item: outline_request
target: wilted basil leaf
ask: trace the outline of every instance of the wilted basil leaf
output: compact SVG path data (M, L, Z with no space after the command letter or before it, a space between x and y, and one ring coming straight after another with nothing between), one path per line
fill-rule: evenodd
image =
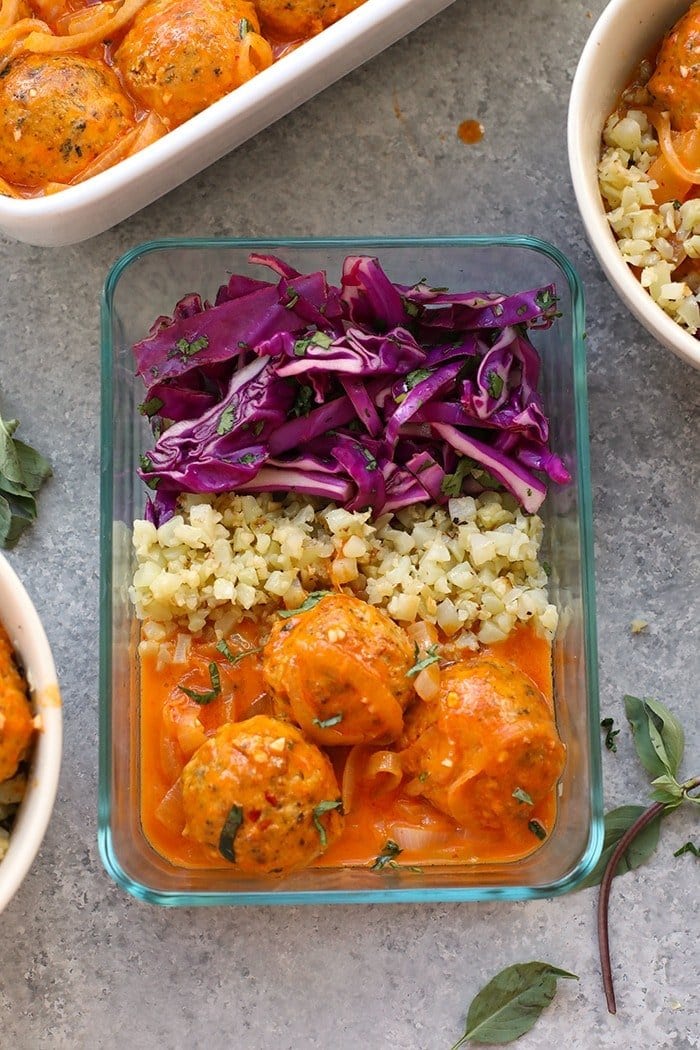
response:
M603 876L606 867L618 843L626 832L645 811L646 807L639 805L626 805L615 809L606 814L604 820L604 839L602 853L596 865L586 878L578 885L577 889L584 889L599 884ZM629 845L620 859L615 874L620 875L637 868L647 861L654 853L658 844L661 813L659 818L655 819L642 830Z
M469 1007L465 1033L451 1050L456 1050L468 1041L501 1045L514 1041L531 1029L544 1008L548 1006L555 996L558 978L578 979L577 975L543 962L534 961L510 966L496 975L476 996Z
M677 807L683 802L684 796L683 788L678 783L675 778L667 774L658 777L651 782L654 789L651 793L651 798L664 804L667 809L672 809Z
M660 702L648 698L642 699L628 695L624 697L626 713L632 729L636 749L643 766L652 777L657 777L667 774L676 777L682 759L684 747L684 734L678 719Z
M0 546L8 548L13 546L27 526L37 518L37 512L34 494L52 473L50 465L46 459L29 446L13 437L18 425L18 420L4 421L0 416Z

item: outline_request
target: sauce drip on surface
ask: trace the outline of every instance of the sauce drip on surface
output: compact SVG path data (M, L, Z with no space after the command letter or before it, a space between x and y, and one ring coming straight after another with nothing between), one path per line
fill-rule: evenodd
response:
M460 123L457 130L457 134L462 142L469 145L478 143L483 138L484 132L484 127L479 120L469 119Z

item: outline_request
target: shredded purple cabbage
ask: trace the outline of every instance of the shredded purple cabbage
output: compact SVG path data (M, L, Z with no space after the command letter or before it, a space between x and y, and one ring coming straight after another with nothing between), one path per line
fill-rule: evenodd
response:
M549 447L549 426L537 389L541 364L527 330L550 327L556 315L556 291L552 285L508 296L480 291L456 293L430 288L423 280L412 287L392 283L376 258L347 257L338 288L329 284L323 271L303 275L275 256L255 254L249 260L270 268L278 280L270 282L235 274L219 289L213 305L190 293L177 304L171 317L158 317L148 337L133 347L136 368L147 389L140 409L149 419L157 442L142 458L140 474L151 491L146 517L158 524L173 516L180 493L294 491L333 500L352 510L370 509L376 515L424 501L444 503L452 496L498 486L511 493L528 512L536 512L546 495L546 478L563 485L571 478L562 460Z

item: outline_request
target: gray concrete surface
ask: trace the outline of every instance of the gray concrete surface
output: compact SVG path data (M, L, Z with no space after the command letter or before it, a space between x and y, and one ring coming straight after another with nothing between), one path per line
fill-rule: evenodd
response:
M596 958L594 890L552 901L511 904L165 911L137 903L110 883L96 851L98 664L99 291L109 265L140 240L163 235L264 235L532 233L551 240L569 255L584 279L587 301L602 709L620 721L624 691L661 697L684 716L689 772L700 768L698 585L698 376L654 343L613 296L585 241L568 176L565 149L565 106L576 60L602 1L460 0L441 16L141 214L88 243L54 251L0 241L0 381L3 413L22 419L22 436L52 454L56 476L42 495L40 522L10 556L42 611L59 670L65 703L65 755L57 805L43 849L18 895L0 918L0 1045L6 1050L58 1048L353 1050L360 1047L447 1050L462 1032L466 1004L489 975L515 961L541 957L578 973L520 1046L530 1048L693 1050L699 1046L698 860L671 855L688 838L700 839L700 822L691 814L670 817L652 863L615 884L612 935L620 1013L606 1015ZM645 780L624 733L618 754L603 755L607 805L645 799ZM474 116L486 126L483 142L468 148L456 136L458 123ZM637 616L650 622L645 633L632 636L629 622Z

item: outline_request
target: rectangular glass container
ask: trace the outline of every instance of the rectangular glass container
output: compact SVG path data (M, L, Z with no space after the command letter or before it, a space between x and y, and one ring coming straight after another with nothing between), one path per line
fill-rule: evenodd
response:
M163 905L341 903L513 899L555 896L576 887L596 862L603 839L589 449L584 344L584 312L581 282L564 256L554 246L526 237L327 240L175 240L146 243L125 254L113 267L106 280L102 304L101 621L99 843L103 864L117 883L138 898ZM425 275L433 286L512 293L555 282L561 316L549 330L531 332L542 359L541 393L550 419L552 448L563 458L573 478L569 486L551 486L541 511L546 526L542 558L550 565L550 598L559 608L560 623L553 645L553 677L557 724L568 750L555 827L546 842L527 858L516 862L427 867L420 873L399 870L374 872L367 868L311 868L280 881L256 879L218 868L190 870L171 864L151 847L141 827L139 793L139 707L138 626L127 593L134 565L130 535L134 518L142 517L146 492L136 473L140 454L152 441L147 422L137 409L145 388L134 374L131 346L186 293L196 291L211 299L231 272L261 274L247 263L250 251L277 253L301 271L325 269L330 280L337 283L346 254L375 254L393 281L410 285Z

